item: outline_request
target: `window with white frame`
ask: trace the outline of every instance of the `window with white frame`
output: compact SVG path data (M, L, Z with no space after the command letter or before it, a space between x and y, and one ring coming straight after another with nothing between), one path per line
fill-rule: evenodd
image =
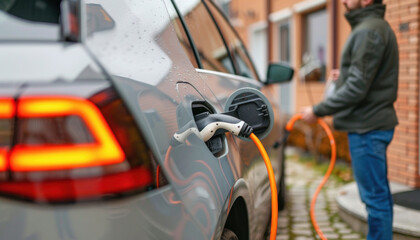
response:
M292 57L291 34L291 25L290 21L284 21L278 24L278 35L279 43L278 41L279 51L279 61L290 64L292 63ZM294 109L293 108L293 90L292 92L293 82L288 82L290 83L285 83L281 84L279 93L280 95L280 107L282 111L287 114L292 114Z
M327 56L328 28L328 14L326 8L320 10L308 13L303 16L303 43L302 60L301 73L303 73L304 79L306 81L325 81L326 62Z
M291 53L290 42L290 25L288 22L286 23L279 24L279 41L280 39L279 48L279 53L280 61L289 63L290 65L291 60L290 51Z

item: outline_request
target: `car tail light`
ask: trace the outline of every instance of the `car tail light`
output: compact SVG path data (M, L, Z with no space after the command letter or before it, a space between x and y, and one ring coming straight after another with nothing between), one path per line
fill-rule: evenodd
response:
M114 196L135 192L153 185L153 173L146 161L137 161L127 149L131 148L125 144L122 148L121 143L124 139L117 139L116 135L124 136L127 129L119 129L124 127L113 124L114 129L110 128L109 119L105 118L99 107L89 100L75 97L52 96L34 96L15 99L0 99L0 173L4 172L4 178L0 178L0 194L37 202L69 202ZM147 148L142 140L138 140L137 144ZM114 107L106 115L113 115Z
M24 142L19 142L13 149L10 159L10 167L12 171L31 171L54 170L97 166L120 163L124 161L125 157L123 152L109 127L100 112L94 104L86 100L67 98L30 98L20 99L18 104L17 113L19 121L23 120L38 119L51 122L56 118L74 116L80 118L86 126L93 138L93 142L79 143L72 142L56 145L46 142L36 143L32 144ZM30 130L24 129L18 129L23 135Z
M0 99L0 173L4 173L7 169L7 158L8 150L10 147L11 141L12 123L12 119L15 113L15 108L13 99Z

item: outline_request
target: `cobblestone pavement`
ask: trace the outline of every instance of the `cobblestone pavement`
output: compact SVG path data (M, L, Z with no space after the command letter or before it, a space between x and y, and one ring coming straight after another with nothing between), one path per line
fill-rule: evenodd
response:
M301 240L320 239L313 228L309 213L311 200L316 189L323 178L323 174L315 171L301 163L298 162L296 155L289 155L286 164L287 201L285 210L281 211L279 215L277 235L277 240ZM317 221L319 226L326 237L330 240L336 239L343 240L365 239L363 235L352 230L349 225L342 221L338 214L338 207L335 201L335 195L338 189L342 184L329 177L327 182L318 196L315 211Z

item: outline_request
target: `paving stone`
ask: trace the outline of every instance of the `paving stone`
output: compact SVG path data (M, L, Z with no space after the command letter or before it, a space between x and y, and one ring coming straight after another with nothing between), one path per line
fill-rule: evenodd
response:
M324 203L320 203L318 204L319 203L315 204L315 211L325 210L326 208L326 204Z
M305 201L297 201L295 202L291 205L291 208L296 211L297 210L302 209L306 209L307 207L307 205Z
M347 240L360 239L361 238L360 234L348 234L350 235L346 235L342 236L342 238L343 240Z
M327 198L330 200L331 204L335 204L335 198L337 194L335 193L327 193Z
M278 235L276 236L276 240L289 240L290 238L291 237L287 234L280 234L282 235Z
M343 229L347 228L347 225L343 223L337 222L336 222L331 225L337 229Z
M348 235L352 233L352 230L350 229L341 229L340 228L339 233L343 235Z
M307 197L305 196L291 196L290 199L290 204L291 206L300 205L306 205L307 203Z
M291 201L289 202L293 205L298 204L302 204L307 202L307 198L306 196L296 195L293 195L289 196L289 197Z
M331 233L335 231L333 228L329 227L320 227L321 231L324 233Z
M278 221L278 227L285 228L287 228L289 225L289 219L287 218L279 218Z
M318 216L320 217L315 217L315 218L317 222L320 221L327 221L331 218L328 216Z
M338 212L338 207L329 207L329 210L332 212Z
M324 210L316 210L315 208L315 215L316 217L320 217L329 216L328 211Z
M309 216L308 210L307 212L306 209L299 209L297 210L291 214L289 215L293 217Z
M307 199L307 196L305 195L292 195L290 196L292 201L291 200L291 204L295 204L297 203L301 204L302 203L306 203Z
M294 217L293 220L294 223L296 223L309 222L310 220L310 218L308 217Z
M331 226L331 223L328 221L317 221L318 226L320 227Z
M296 240L310 240L313 238L301 237L303 236L299 236L293 239Z
M339 239L339 235L334 233L324 233L324 236L329 240Z
M279 212L278 218L279 217L278 219L288 219L290 215L288 212L283 210L284 211Z
M292 229L294 230L299 229L309 229L313 226L309 223L305 222L306 223L295 223L292 225Z
M288 235L289 231L288 229L277 229L277 235Z
M288 215L290 216L294 216L292 217L296 216L309 215L309 208L305 207L307 206L303 206L299 208L298 207L294 208L292 208L290 209L294 211Z
M292 202L290 204L292 208L298 206L305 205L306 207L307 203L307 202L306 198L292 198L291 200Z
M310 236L312 235L312 231L310 230L303 230L300 229L296 230L292 230L292 233L296 235L306 236Z
M298 180L300 181L296 181L292 184L296 187L305 187L307 184L307 180Z
M302 195L306 194L306 190L304 186L301 187L293 184L293 185L289 190L290 193L293 194L304 194Z
M289 204L292 206L296 206L305 205L306 207L307 203L307 198L305 197L301 197L297 198L292 198L291 201L293 201Z

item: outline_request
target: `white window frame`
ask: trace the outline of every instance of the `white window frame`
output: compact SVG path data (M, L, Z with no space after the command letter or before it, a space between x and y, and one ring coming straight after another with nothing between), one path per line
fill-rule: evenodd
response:
M289 28L289 41L290 53L289 60L288 64L293 65L295 62L295 57L296 51L295 53L296 46L292 45L295 41L296 35L293 18L293 12L294 12L292 8L286 8L279 11L270 14L269 19L276 27L277 31L277 35L280 36L279 30L281 25L288 24ZM296 91L296 79L293 79L289 84L291 95L289 100L290 102L290 113L296 112L296 97L295 99ZM282 85L280 85L279 94L281 90ZM281 50L279 46L279 54ZM280 60L280 54L279 57ZM279 40L280 42L280 37Z
M293 8L294 12L299 13L301 13L309 11L319 7L325 6L327 4L327 0L307 0L293 5Z
M254 65L258 64L255 62L260 59L255 59L255 56L252 56L253 49L252 49L255 43L254 42L254 37L258 31L263 31L267 32L268 28L268 23L265 21L261 21L250 25L248 32L249 47L250 51L249 52L253 61ZM264 60L265 66L265 70L258 69L258 68L259 67L255 66L257 69L256 69L259 76L262 81L265 81L267 68L268 66L268 61L266 57ZM268 44L266 40L264 43L263 43L265 47L264 49L268 49Z

